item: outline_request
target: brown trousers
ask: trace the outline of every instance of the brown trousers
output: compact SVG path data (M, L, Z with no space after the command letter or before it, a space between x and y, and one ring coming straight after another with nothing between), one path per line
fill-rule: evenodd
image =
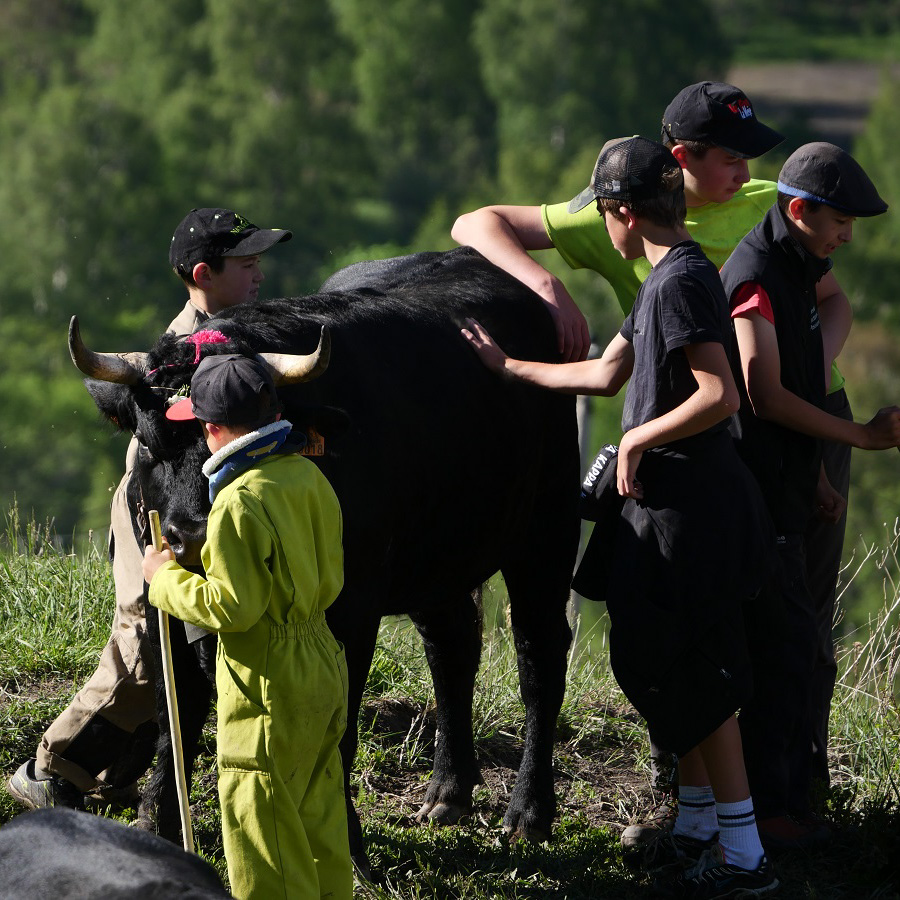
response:
M96 670L66 708L47 729L37 751L37 762L41 768L70 782L83 791L88 792L113 781L109 771L116 762L115 756L129 746L128 736L145 723L152 723L156 717L152 656L147 639L143 605L142 551L134 535L125 492L136 451L136 443L133 438L126 458L126 471L113 496L110 535L116 603L111 635L103 650ZM76 741L77 745L76 761L66 756Z

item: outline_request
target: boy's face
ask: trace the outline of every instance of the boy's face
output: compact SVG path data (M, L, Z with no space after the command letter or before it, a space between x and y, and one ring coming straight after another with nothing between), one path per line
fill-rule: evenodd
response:
M724 203L731 199L743 185L750 180L748 161L741 157L734 156L719 147L711 147L701 158L682 145L676 145L673 149L673 154L682 166L685 184L685 194L687 206L699 206L710 202Z
M643 244L639 236L633 229L629 229L628 224L615 217L611 212L601 210L607 232L614 248L621 254L624 259L637 259L644 255Z
M198 420L201 426L207 446L211 454L214 454L238 438L249 432L248 428L232 427L208 423Z
M794 198L789 207L790 215L796 227L795 234L797 239L811 255L821 259L831 256L839 246L852 240L852 226L856 218L824 204L813 211L801 198Z
M224 257L224 269L218 273L208 270L208 280L202 284L210 312L214 312L243 303L258 296L259 284L264 278L260 265L260 257L256 255L240 257Z

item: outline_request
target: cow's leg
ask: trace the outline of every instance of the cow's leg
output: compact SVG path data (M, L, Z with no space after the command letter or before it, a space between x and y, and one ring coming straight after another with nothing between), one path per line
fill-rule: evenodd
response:
M358 722L363 693L374 653L380 621L379 604L368 594L358 602L352 600L346 587L340 597L326 612L326 618L333 635L344 647L348 673L348 706L347 725L340 747L343 770L351 857L358 872L364 879L369 877L370 869L364 846L360 821L352 800L350 777L358 744Z
M569 587L577 542L578 519L562 521L536 514L533 522L551 523L559 529L545 530L532 541L523 542L514 558L502 568L509 595L512 628L517 655L520 688L526 714L526 733L524 750L517 779L503 823L507 835L540 841L549 838L556 807L552 767L556 723L564 695L568 648L571 641L571 632L566 616Z
M188 645L182 624L172 618L170 624L173 664L182 740L182 748L187 782L190 787L194 763L203 726L209 713L213 688L207 670L209 661L214 655L215 636L211 635L192 645ZM176 787L173 749L166 702L159 639L158 614L152 608L148 620L148 632L155 648L158 673L156 681L160 736L157 748L157 762L144 790L139 813L139 824L146 828L154 828L162 836L177 843L180 835L180 812Z
M433 774L423 803L416 820L453 824L472 810L472 790L482 780L475 753L472 724L472 712L474 685L480 659L482 616L480 590L428 606L427 610L409 614L422 638L433 681L436 701L436 742Z

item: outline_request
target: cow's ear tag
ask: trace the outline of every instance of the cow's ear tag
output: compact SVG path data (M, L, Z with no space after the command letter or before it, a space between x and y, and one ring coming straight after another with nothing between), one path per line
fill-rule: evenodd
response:
M318 433L314 428L310 426L306 429L307 439L307 444L300 450L301 455L308 456L323 456L325 452L325 444L323 436Z

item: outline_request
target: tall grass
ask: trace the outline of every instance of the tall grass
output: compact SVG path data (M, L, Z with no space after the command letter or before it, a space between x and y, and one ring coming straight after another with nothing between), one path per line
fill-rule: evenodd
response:
M878 799L881 803L900 805L900 559L900 520L887 533L885 546L869 546L862 559L848 568L847 587L865 566L874 567L883 574L884 600L879 612L837 644L838 677L832 706L831 744L835 759L832 769L836 782L855 796ZM840 601L835 617L840 621Z
M0 683L25 675L62 674L70 677L85 674L96 664L97 650L107 636L114 609L114 596L110 566L105 552L101 553L90 539L88 551L78 554L62 551L49 523L22 522L14 505L6 515L5 527L0 536Z

